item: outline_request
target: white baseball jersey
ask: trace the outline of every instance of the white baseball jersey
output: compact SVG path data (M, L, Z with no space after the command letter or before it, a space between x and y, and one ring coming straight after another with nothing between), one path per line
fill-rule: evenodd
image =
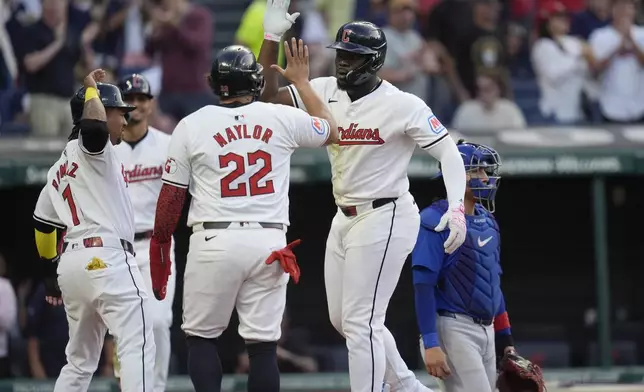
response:
M400 197L410 189L407 174L408 166L416 145L427 150L438 144L448 136L448 132L433 113L421 99L411 94L403 92L386 81L371 93L353 102L346 92L337 88L336 77L323 77L311 80L313 88L329 107L338 125L340 141L338 145L329 145L327 149L332 168L332 181L336 205L345 206L359 205L374 199ZM306 110L296 89L292 86L288 86L295 107Z
M171 136L149 126L146 135L134 145L124 142L117 145L115 149L125 168L125 175L128 181L129 192L134 210L135 227L136 233L151 231L154 227L154 222L158 197L161 189L162 183L161 179Z
M173 132L163 176L163 182L179 187L188 188L192 197L188 218L188 226L206 222L261 222L289 224L288 211L288 196L290 172L290 157L296 147L318 147L323 145L329 137L330 128L328 122L291 107L260 102L254 102L247 105L236 107L207 106L181 120Z
M34 219L66 230L66 240L71 241L97 236L112 236L132 242L134 235L134 225L133 210L127 190L127 184L122 163L118 158L114 147L109 140L102 152L92 153L85 150L80 138L68 142L59 159L48 171L46 184L41 192L34 211Z

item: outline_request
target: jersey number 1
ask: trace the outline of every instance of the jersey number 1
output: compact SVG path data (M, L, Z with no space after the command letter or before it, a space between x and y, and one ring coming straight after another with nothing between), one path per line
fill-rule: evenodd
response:
M70 185L68 184L65 188L62 193L63 198L68 204L72 216L72 220L75 227L76 226L80 224L79 218L78 217L76 205L71 191Z
M259 181L272 171L272 162L270 154L262 150L259 150L254 152L248 153L248 166L253 166L257 164L259 160L263 161L263 166L254 174L248 180L248 184L244 183L240 183L237 187L231 187L231 183L241 176L246 172L245 160L243 156L231 152L224 155L219 156L220 168L228 168L233 162L236 168L230 173L221 179L221 197L233 197L254 196L274 193L273 181L269 180L263 185L259 185Z

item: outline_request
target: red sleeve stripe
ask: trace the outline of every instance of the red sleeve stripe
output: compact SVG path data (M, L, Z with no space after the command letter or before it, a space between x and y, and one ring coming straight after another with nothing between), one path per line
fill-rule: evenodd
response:
M510 328L510 323L507 311L495 317L494 322L494 327L495 331L499 331Z

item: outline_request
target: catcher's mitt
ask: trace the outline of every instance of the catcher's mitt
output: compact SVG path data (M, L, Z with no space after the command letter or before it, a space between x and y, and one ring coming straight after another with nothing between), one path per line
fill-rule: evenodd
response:
M545 383L539 366L520 356L515 352L510 351L504 355L499 366L499 372L497 380L497 387L500 392L546 392Z

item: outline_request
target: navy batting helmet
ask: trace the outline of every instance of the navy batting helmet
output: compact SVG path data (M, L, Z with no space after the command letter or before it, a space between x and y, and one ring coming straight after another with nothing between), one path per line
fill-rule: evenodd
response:
M123 96L137 94L146 96L151 99L153 96L149 82L140 74L132 74L124 78L119 81L118 86L121 89Z
M351 86L361 84L373 78L382 67L385 60L387 48L387 43L385 35L383 31L375 25L369 22L356 21L347 23L340 27L336 35L335 42L327 47L328 48L355 53L365 57L365 62L350 70L344 75L336 75L340 84Z
M264 86L264 78L262 74L263 67L256 60L255 56L248 48L238 45L233 45L220 50L217 54L211 68L209 82L211 88L216 95L223 98L232 98L251 95L256 98L259 97Z
M122 109L124 113L128 113L136 108L136 106L128 104L123 101L121 91L116 85L105 83L97 83L98 90L101 101L105 108L117 108ZM81 87L70 100L70 107L74 124L78 123L81 119L83 111L85 99L85 88Z

